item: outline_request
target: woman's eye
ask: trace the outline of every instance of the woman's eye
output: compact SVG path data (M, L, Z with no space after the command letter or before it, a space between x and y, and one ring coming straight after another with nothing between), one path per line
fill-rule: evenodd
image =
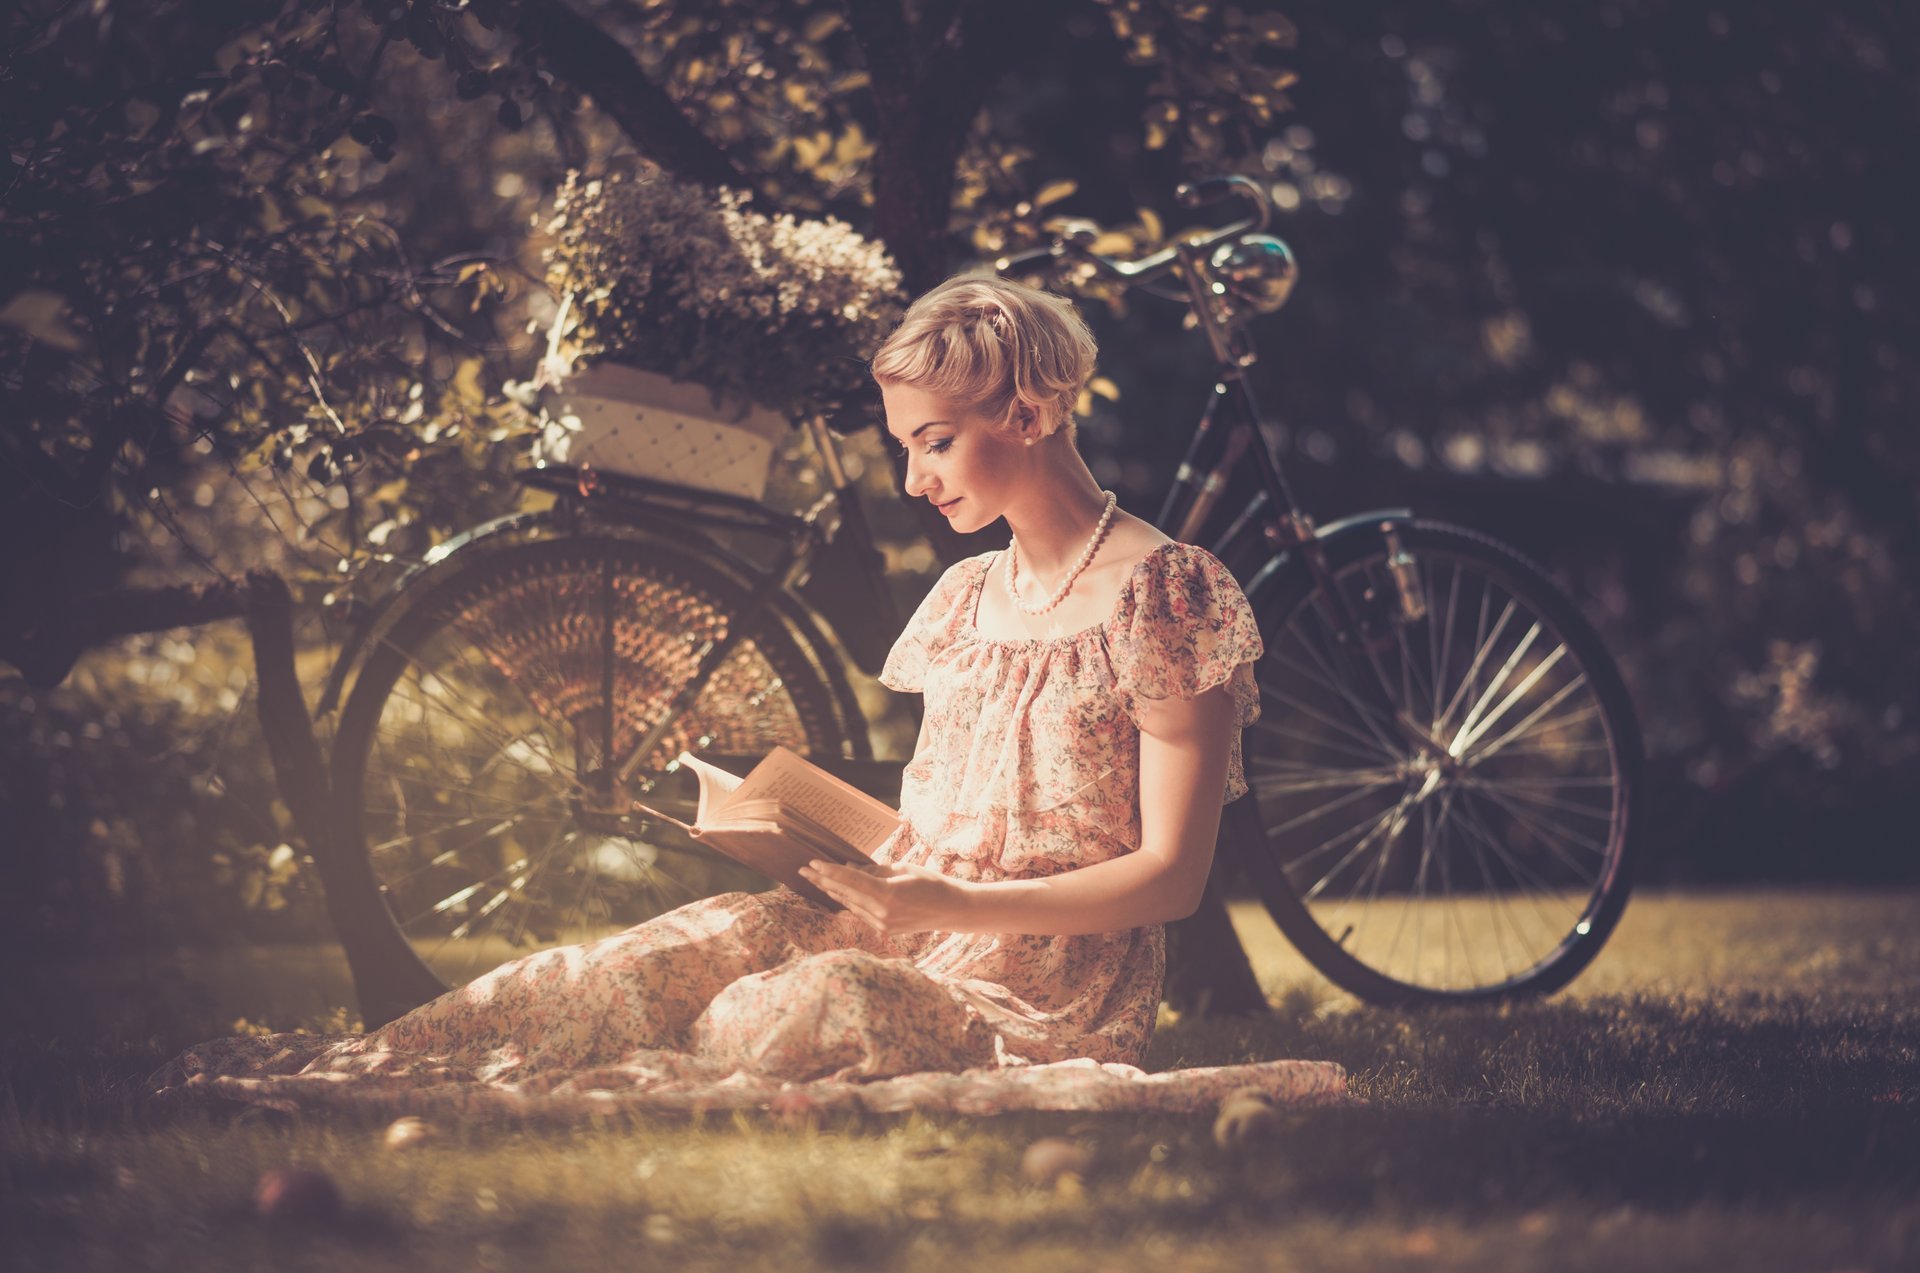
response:
M948 438L928 443L924 449L927 454L939 454L949 449L952 444L952 439ZM896 458L905 459L908 454L908 447L890 438L886 444Z

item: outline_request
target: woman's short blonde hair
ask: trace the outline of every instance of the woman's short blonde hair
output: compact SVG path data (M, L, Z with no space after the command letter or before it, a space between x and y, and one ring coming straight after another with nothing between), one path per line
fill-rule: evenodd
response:
M1093 375L1098 348L1086 323L1070 300L996 276L962 275L949 279L917 299L871 361L871 375L879 383L907 385L951 398L986 415L1000 427L1009 427L1016 402L1035 408L1043 436L1063 427L1071 439L1079 396Z

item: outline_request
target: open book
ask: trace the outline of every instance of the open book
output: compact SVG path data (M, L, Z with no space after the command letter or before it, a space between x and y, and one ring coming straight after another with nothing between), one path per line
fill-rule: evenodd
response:
M821 907L839 911L842 906L799 875L798 869L815 858L870 869L873 851L901 825L900 813L784 747L778 747L742 778L683 751L677 762L695 773L700 788L695 823L690 825L645 805L636 805L642 812L682 828L692 837L744 865L782 883Z

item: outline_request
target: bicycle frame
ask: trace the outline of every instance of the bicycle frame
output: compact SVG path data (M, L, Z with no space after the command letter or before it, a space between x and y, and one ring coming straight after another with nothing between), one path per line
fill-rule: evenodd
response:
M1364 652L1365 671L1353 679L1409 739L1438 758L1446 749L1397 708L1386 674L1365 639L1364 624L1335 582L1329 563L1329 547L1353 535L1383 538L1402 616L1419 619L1426 607L1411 557L1402 550L1395 527L1412 519L1410 508L1368 510L1319 528L1298 504L1279 463L1259 429L1260 412L1246 373L1258 356L1221 299L1227 291L1213 276L1205 256L1211 248L1265 228L1269 215L1264 193L1243 177L1216 179L1210 188L1215 198L1239 188L1254 200L1259 215L1124 264L1088 251L1089 236L1071 231L1053 248L996 263L1002 273L1022 262L1073 255L1134 286L1145 286L1164 274L1176 274L1186 291L1185 304L1198 319L1215 359L1215 387L1153 524L1177 540L1198 543L1242 463L1250 453L1259 488L1224 531L1206 546L1239 578L1251 598L1283 586L1302 570L1312 583L1306 598L1322 600L1332 612L1336 637L1350 659ZM1209 187L1182 187L1182 198L1191 203L1207 200Z

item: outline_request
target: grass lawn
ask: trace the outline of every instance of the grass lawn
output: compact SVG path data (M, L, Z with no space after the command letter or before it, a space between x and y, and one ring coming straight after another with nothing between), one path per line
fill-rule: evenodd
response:
M1237 1153L1215 1147L1208 1119L1060 1114L847 1116L791 1127L736 1114L545 1131L446 1129L423 1149L386 1150L380 1125L193 1113L158 1118L138 1104L138 1080L183 1045L248 1024L277 1028L354 1026L344 967L328 950L276 949L91 964L17 961L0 997L0 1268L229 1268L414 1270L674 1268L1102 1270L1233 1269L1524 1269L1908 1270L1920 1267L1920 892L1643 890L1600 960L1566 993L1519 1007L1411 1015L1364 1008L1316 977L1253 906L1234 915L1277 1010L1262 1020L1166 1020L1157 1034L1148 1069L1282 1057L1340 1060L1365 1105L1290 1113L1276 1137ZM319 1228L275 1228L254 1217L249 1197L260 1172L294 1162L327 1169L347 1199L344 1219ZM1018 1168L1023 1148L1042 1135L1071 1136L1093 1151L1090 1170L1051 1188L1025 1182Z

